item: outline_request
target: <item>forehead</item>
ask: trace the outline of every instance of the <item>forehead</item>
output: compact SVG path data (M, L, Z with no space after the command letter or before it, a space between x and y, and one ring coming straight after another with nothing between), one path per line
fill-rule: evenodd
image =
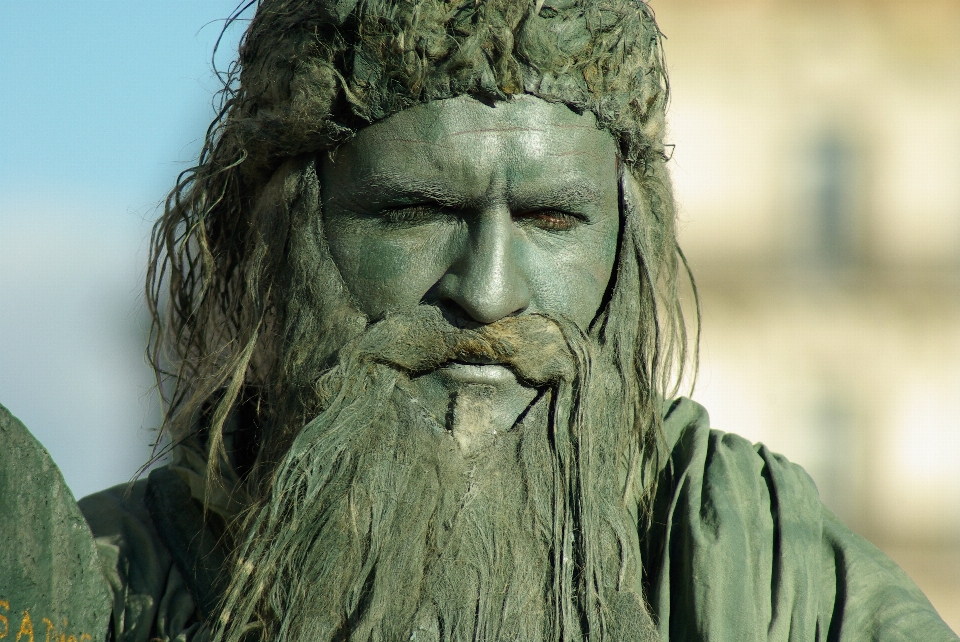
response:
M567 189L584 191L585 198L602 197L598 192L616 185L616 144L608 132L597 127L595 116L589 112L579 114L562 105L527 96L486 104L469 97L461 97L432 102L403 111L359 131L356 137L336 151L325 165L347 182L373 189L389 189L398 183L411 184L422 183L425 188L457 192L457 197L468 199L495 192L508 198L561 182Z

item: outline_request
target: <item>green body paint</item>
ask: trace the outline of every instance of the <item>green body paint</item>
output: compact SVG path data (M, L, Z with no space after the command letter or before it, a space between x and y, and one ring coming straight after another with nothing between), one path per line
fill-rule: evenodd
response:
M599 309L613 269L620 223L618 200L616 142L608 132L598 128L593 113L578 114L563 105L525 96L488 105L470 97L451 98L408 109L360 131L356 137L325 158L320 171L324 226L331 253L348 288L365 314L376 319L388 312L407 311L421 303L436 305L453 326L474 328L516 315L541 313L566 318L586 330ZM411 393L435 416L462 427L457 433L463 447L474 437L509 429L536 394L499 363L449 363L410 382Z

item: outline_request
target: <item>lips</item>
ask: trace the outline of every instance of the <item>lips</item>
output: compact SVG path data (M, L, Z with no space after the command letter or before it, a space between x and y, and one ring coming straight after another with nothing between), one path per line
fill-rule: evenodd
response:
M479 359L461 360L448 362L439 369L438 373L445 378L461 383L479 383L495 385L516 382L516 378L513 372L507 367L491 360L477 358Z

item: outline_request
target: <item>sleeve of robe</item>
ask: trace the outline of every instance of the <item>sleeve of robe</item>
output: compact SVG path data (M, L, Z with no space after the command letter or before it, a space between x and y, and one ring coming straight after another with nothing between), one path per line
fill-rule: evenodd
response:
M662 639L674 641L824 641L837 642L954 641L958 639L907 575L874 546L847 528L822 504L812 479L797 465L738 436L710 430L705 409L687 399L679 399L668 408L664 424L669 456L659 480L652 524L644 541L645 583L649 602L658 618Z

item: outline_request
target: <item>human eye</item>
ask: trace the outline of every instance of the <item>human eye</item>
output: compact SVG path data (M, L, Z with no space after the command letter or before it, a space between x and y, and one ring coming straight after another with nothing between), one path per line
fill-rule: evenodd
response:
M530 226L549 231L563 232L572 230L587 221L583 216L555 209L538 209L514 213L513 217L520 225Z
M451 217L452 213L445 207L430 203L410 204L384 208L377 214L383 223L391 227L413 227L442 221Z

